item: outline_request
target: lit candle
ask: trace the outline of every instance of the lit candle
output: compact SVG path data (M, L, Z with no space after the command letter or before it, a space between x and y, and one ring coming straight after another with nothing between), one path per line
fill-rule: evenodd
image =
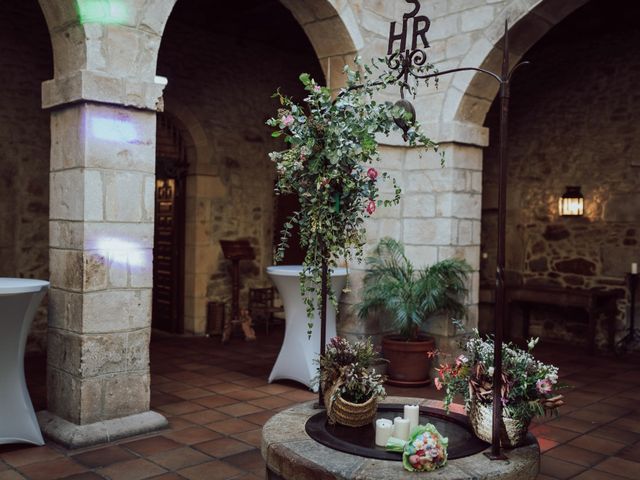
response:
M400 417L395 417L394 423L393 436L402 440L406 441L409 439L410 429L410 420Z
M633 274L637 274L638 272L638 264L635 262L634 261L631 265L631 273Z
M419 405L404 405L404 418L409 420L410 424L410 433L419 423Z
M392 421L388 419L377 419L376 421L375 444L378 446L386 446L388 439L392 435L394 426Z

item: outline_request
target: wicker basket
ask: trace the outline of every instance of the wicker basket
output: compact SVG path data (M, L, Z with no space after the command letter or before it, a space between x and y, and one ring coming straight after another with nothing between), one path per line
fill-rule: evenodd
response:
M364 403L359 404L348 402L338 395L334 398L334 393L340 385L335 383L333 386L325 390L324 396L328 419L330 424L338 424L351 427L360 427L369 424L375 420L377 412L377 397L373 397Z
M477 437L486 442L492 443L493 409L491 405L485 405L472 402L469 413L470 422ZM525 440L531 419L523 421L507 417L503 415L503 427L500 432L500 440L502 447L511 448L518 446Z

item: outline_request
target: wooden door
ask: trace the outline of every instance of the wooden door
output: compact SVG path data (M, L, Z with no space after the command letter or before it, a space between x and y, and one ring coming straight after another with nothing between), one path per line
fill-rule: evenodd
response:
M183 329L184 299L184 239L185 217L185 180L187 164L183 145L178 131L166 116L158 115L155 202L154 243L152 327L169 332L182 333Z

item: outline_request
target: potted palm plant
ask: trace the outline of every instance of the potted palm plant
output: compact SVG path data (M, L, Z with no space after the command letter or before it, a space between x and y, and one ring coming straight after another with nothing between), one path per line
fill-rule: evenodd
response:
M428 320L435 315L443 313L455 318L463 317L467 311L461 299L467 293L466 280L471 268L464 260L452 258L441 261L422 269L415 268L405 255L403 245L392 238L382 238L372 254L366 261L368 267L365 277L361 300L356 306L358 316L362 319L375 312L383 314L383 318L389 325L394 333L383 337L382 344L383 355L389 362L387 372L389 384L401 386L422 386L430 382L430 369L429 352L435 351L435 340L421 331Z

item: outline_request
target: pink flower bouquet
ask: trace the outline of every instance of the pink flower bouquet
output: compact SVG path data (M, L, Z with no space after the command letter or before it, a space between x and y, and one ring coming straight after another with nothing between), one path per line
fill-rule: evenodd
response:
M442 436L432 424L418 425L411 433L410 439L406 442L397 438L391 437L386 447L388 451L402 452L403 456L403 465L406 470L411 471L432 471L444 466L447 461L447 454L448 438Z

